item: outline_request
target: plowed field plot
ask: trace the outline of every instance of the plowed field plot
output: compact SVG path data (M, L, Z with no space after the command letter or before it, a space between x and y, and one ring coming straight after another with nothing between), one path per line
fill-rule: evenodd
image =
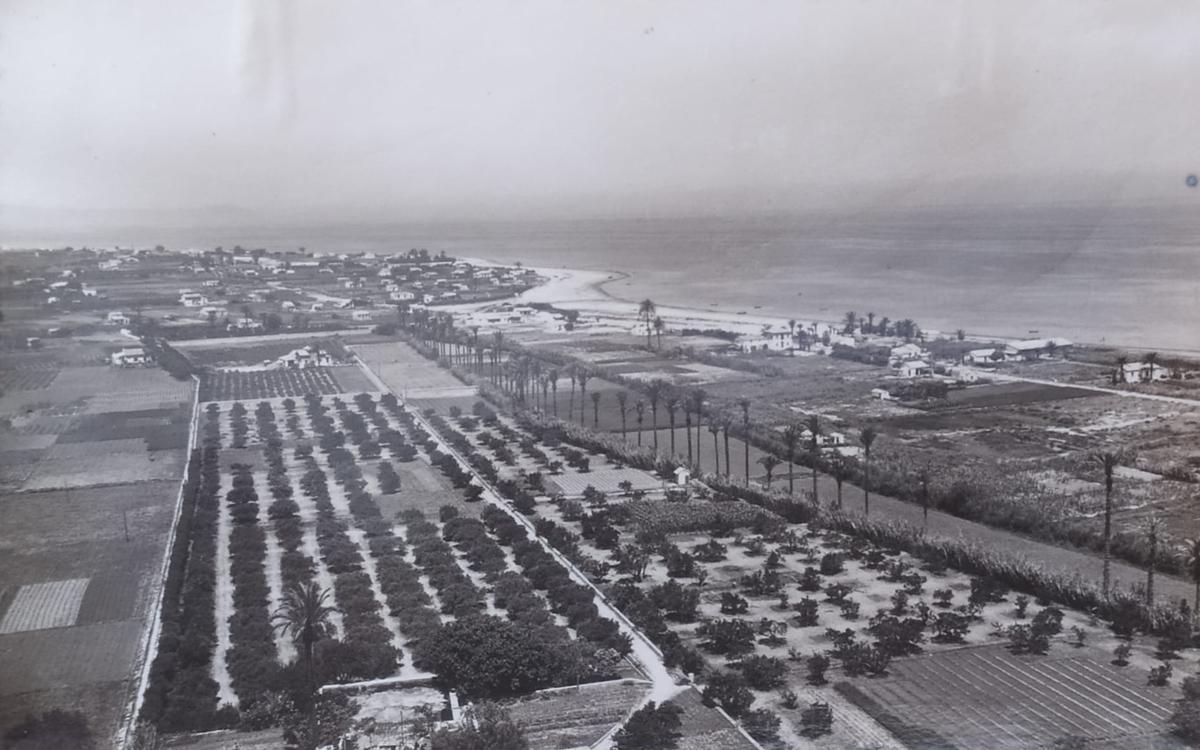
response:
M524 726L531 750L556 750L563 748L588 746L597 740L623 719L641 699L648 687L645 683L630 681L583 687L578 691L570 690L539 694L507 706L513 718Z
M910 746L952 746L962 748L1023 748L1048 746L1068 735L1096 741L1121 741L1125 747L1173 746L1164 734L1176 690L1147 687L1145 673L1133 667L1118 668L1110 665L1106 655L1085 650L1053 651L1047 656L1015 656L998 644L894 661L886 678L854 682L849 688L839 684L839 690Z
M200 401L254 400L267 398L298 397L308 394L330 395L343 392L331 373L330 368L314 367L314 368L241 372L213 371L202 376Z
M469 397L477 392L473 386L466 386L447 370L436 367L405 343L394 343L366 344L356 346L355 350L370 369L391 389L399 396L416 399L431 398Z
M624 481L631 481L633 490L654 490L662 487L662 481L641 470L628 468L599 468L585 473L577 473L573 472L547 478L548 484L552 484L568 497L580 496L588 486L609 494L621 493L620 483Z
M46 367L13 369L9 370L0 369L0 388L4 391L25 391L45 389L53 382L58 375L60 369L51 365Z
M18 590L0 621L0 635L28 631L71 626L75 623L89 580L85 578L24 585Z
M1103 395L1095 391L1079 388L1051 386L1032 383L1006 383L1002 384L976 386L948 392L946 403L940 408L1003 406L1061 400L1065 399L1097 397Z
M346 365L344 366L336 366L329 368L334 380L344 393L373 392L377 390L376 386L367 376L358 365Z
M123 483L173 478L181 475L186 451L178 449L147 452L145 440L138 438L120 440L107 440L75 443L57 444L45 452L32 474L21 487L24 491Z
M184 404L172 409L152 409L101 414L82 415L65 431L57 438L60 444L90 441L105 441L125 439L142 439L147 450L176 449L187 448L187 426L190 420L190 408Z

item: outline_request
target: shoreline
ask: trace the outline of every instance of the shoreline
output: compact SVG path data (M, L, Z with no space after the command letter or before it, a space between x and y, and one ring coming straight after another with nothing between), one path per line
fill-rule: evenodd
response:
M594 271L562 267L524 266L546 277L546 281L517 297L523 303L544 303L590 315L636 323L638 300L624 297L605 287L631 278L632 272L618 270ZM788 318L762 310L728 311L717 309L656 303L656 314L679 327L712 328L724 327L739 333L754 334L767 325L786 326ZM1161 355L1200 358L1200 349L1186 349L1132 345L1113 341L1095 342L1079 340L1076 345L1093 349L1138 352L1156 352ZM964 330L967 340L984 342L1000 340L1021 340L1030 336L975 332ZM789 317L806 322L837 324L842 319L808 315L801 312ZM486 258L462 257L467 261L484 265L509 265ZM944 335L953 331L940 331Z

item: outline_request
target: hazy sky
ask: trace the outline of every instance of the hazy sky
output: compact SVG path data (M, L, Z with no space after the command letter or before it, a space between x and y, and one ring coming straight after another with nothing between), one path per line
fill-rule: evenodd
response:
M946 200L1090 200L1131 203L1170 200L1183 193L1184 176L1200 169L1200 2L1152 2L793 0L746 2L479 1L383 2L0 0L0 223L65 212L214 217L241 212L252 218L370 219L786 209L815 205L916 203Z

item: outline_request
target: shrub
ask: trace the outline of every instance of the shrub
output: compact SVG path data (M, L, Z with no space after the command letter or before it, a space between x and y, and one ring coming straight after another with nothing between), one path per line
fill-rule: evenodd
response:
M768 690L780 687L784 684L787 673L787 665L783 660L773 657L762 655L754 655L743 659L735 665L741 672L750 687L757 690Z
M780 723L779 717L773 712L767 709L757 709L746 712L741 718L741 722L746 731L754 738L762 742L770 742L778 739Z
M831 665L829 657L824 654L817 653L808 657L806 661L807 679L810 684L817 685L823 685L826 681L825 673Z
M705 703L709 705L718 705L732 716L736 718L742 716L753 704L754 696L747 686L745 679L742 675L731 672L717 671L709 675L707 684L702 692Z
M820 573L823 575L834 575L840 573L844 570L844 557L838 553L831 552L822 556L820 563Z

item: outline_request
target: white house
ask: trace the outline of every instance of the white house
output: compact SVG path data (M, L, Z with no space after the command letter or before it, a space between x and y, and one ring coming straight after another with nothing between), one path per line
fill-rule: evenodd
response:
M368 310L354 310L351 315L352 321L367 321L371 320L372 316L371 312Z
M926 352L918 345L911 343L907 343L900 346L895 347L890 350L889 359L893 362L899 362L922 359L926 356Z
M400 302L401 301L412 301L416 299L416 296L413 292L401 290L393 291L389 294L389 298L394 301Z
M328 366L334 363L330 354L312 345L308 346L295 350L275 360L272 366L277 368L296 369L305 369L311 367Z
M760 336L744 337L738 340L738 346L744 352L766 351L775 352L790 352L794 347L794 337L790 329L771 328L765 328Z
M107 313L106 322L113 325L125 325L129 323L130 319L123 312L117 311Z
M964 358L964 362L975 364L992 364L999 358L1003 358L1002 354L997 358L997 348L984 348L982 349L976 349L968 351Z
M123 348L110 356L112 366L126 367L141 366L148 364L150 360L143 348L139 347L131 347L129 348Z
M1139 383L1166 380L1169 375L1169 369L1156 363L1152 365L1144 362L1135 362L1123 364L1123 383Z
M203 307L209 304L208 298L202 294L194 292L185 292L180 295L180 302L187 307Z
M878 388L872 388L870 392L872 397L884 401L890 401L895 400L891 393L885 389L876 387Z
M290 311L296 309L296 304L290 300L286 300L281 303L281 309Z
M204 281L202 285L206 287L217 287L220 285L220 281L217 279L209 279Z
M932 367L923 360L914 360L901 363L899 370L899 374L903 377L914 378L932 376Z

